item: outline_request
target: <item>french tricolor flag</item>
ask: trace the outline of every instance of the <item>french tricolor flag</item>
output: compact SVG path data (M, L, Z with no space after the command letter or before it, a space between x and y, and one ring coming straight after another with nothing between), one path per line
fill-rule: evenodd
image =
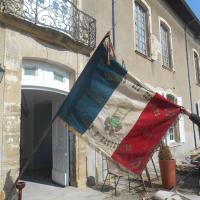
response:
M129 74L127 70L113 58L108 63L108 49L105 45L105 42L102 42L97 49L91 58L78 79L58 112L58 116L70 127L82 136L88 142L129 170L138 174L141 174L152 154L169 128L178 116L181 110L180 106L174 104L157 93L136 78Z

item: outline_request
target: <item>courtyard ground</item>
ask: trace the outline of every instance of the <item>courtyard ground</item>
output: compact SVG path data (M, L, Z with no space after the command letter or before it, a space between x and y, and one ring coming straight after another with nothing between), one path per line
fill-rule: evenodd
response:
M132 187L135 189L131 189L131 192L128 192L128 182L125 180L121 180L118 187L117 191L117 195L114 194L113 186L106 185L106 186L103 192L101 192L101 184L93 186L92 188L86 187L88 188L82 188L68 187L64 188L57 185L51 182L47 181L42 181L38 179L33 181L31 180L26 180L26 186L23 192L23 200L139 200L152 199L153 194L159 190L163 190L160 179L158 180L155 179L152 183L153 183L153 188L149 187L147 181L146 184L147 188L147 192L143 191L142 187L138 187L138 183L132 183ZM176 189L182 194L189 199L194 200L200 200L200 196L198 196L199 187L198 186L198 174L196 172L189 174L178 174L177 179L178 184ZM182 197L182 199L188 199L183 197Z

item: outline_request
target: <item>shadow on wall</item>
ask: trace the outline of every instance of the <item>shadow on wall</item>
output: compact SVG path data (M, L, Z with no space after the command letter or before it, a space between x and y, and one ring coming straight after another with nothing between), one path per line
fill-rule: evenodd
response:
M95 186L96 182L95 183L95 178L93 176L89 176L88 178L87 176L87 186L90 187Z
M15 188L9 198L10 199L8 199L9 193L11 189L13 186L14 182L11 176L11 171L10 169L7 173L5 183L3 190L4 194L2 194L2 198L1 200L18 200L18 193L16 189L17 188Z

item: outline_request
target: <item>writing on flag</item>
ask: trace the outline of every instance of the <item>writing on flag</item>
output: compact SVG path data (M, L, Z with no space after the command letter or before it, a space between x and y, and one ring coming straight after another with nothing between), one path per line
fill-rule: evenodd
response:
M129 170L140 175L155 148L165 134L167 130L176 119L181 110L179 106L171 102L150 89L149 87L130 74L115 59L111 59L108 63L108 51L103 41L93 55L86 66L58 112L58 116L66 123L82 136L86 140L97 148Z

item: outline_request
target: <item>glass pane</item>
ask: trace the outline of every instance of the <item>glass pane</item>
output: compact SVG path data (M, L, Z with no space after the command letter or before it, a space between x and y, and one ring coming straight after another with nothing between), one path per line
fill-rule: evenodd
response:
M161 24L160 31L161 29L161 38L162 54L162 64L167 67L170 67L170 49L169 34L169 30L166 28Z
M173 102L174 103L176 103L176 100L174 96L170 94L167 94L167 99Z
M39 4L44 4L44 1L46 0L39 0Z
M135 21L135 25L136 43L136 49L140 52L146 55L147 55L147 18L147 14L145 10L144 10L142 6L140 6L136 1L135 6L136 6Z
M54 72L54 80L61 82L63 82L63 76Z
M58 10L59 6L59 4L55 1L53 1L53 9Z
M199 84L200 82L200 72L199 59L198 55L194 52L195 68L196 72L196 79Z
M171 126L168 131L168 136L170 141L173 141L171 140L175 141L175 136L177 128L177 124L175 121ZM175 96L171 95L172 94L167 94L166 97L167 99L174 103L176 103L176 99Z
M36 68L34 67L32 68L24 68L24 75L35 76L36 76Z
M170 140L174 140L174 127L170 127L169 132L169 136Z

